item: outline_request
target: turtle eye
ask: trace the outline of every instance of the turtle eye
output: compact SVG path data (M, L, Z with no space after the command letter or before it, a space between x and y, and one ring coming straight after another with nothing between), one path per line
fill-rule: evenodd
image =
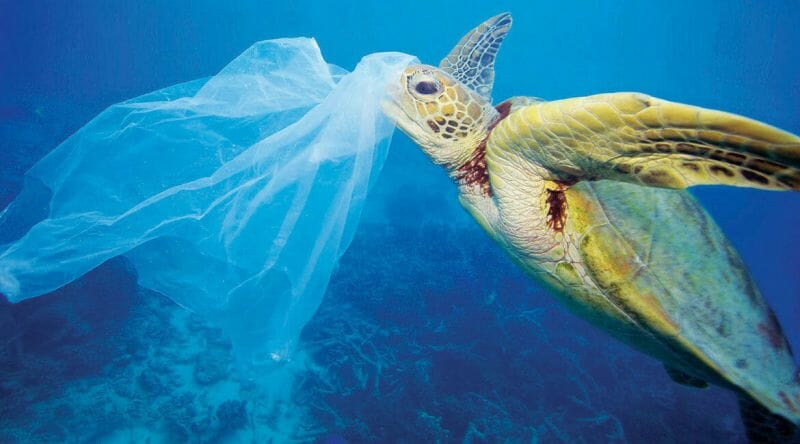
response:
M439 88L436 82L432 81L421 81L415 85L415 89L417 93L424 95L428 95L433 94L438 92Z

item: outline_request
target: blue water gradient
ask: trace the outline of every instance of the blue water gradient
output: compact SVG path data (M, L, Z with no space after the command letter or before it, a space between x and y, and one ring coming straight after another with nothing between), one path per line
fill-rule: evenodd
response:
M137 287L135 269L123 259L110 260L83 279L47 296L0 309L0 442L85 441L140 442L149 437L156 442L261 442L271 438L326 442L492 442L503 438L531 442L744 442L734 396L719 389L697 390L672 384L658 363L622 346L566 312L512 265L456 203L454 186L404 135L396 135L385 167L366 206L358 232L331 283L319 311L306 328L295 361L262 377L273 382L265 394L257 381L238 380L225 335L162 297ZM800 134L800 5L796 2L694 1L654 2L487 2L433 3L424 1L343 3L333 2L99 1L68 2L0 0L0 208L20 191L25 170L110 104L188 80L212 75L254 41L287 36L315 36L327 59L351 70L365 53L393 50L414 54L426 63L436 63L469 28L504 9L514 13L515 25L498 58L494 98L528 94L550 99L612 91L639 91L671 100L740 113ZM800 194L701 186L693 190L737 248L797 350L800 346Z

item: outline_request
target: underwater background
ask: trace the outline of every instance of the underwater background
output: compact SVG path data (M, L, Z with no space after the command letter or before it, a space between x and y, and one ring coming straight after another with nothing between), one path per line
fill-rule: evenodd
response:
M331 281L322 306L305 329L293 362L262 377L273 388L265 393L259 382L238 379L228 339L212 326L162 296L136 287L136 273L125 259L112 259L81 279L49 295L15 304L0 301L0 442L499 442L745 442L734 395L718 388L699 390L673 384L659 363L620 344L570 314L512 264L457 203L455 186L403 134L396 132L384 170L371 192L354 240ZM793 1L436 2L210 1L0 1L0 209L20 192L24 171L107 106L163 87L214 74L255 41L290 36L315 36L326 60L351 70L366 53L395 50L413 54L428 64L436 64L466 31L492 15L509 10L516 21L496 63L495 101L519 94L553 99L615 91L638 91L671 100L739 113L800 134L800 3ZM800 194L699 186L692 189L737 248L796 350L800 343Z

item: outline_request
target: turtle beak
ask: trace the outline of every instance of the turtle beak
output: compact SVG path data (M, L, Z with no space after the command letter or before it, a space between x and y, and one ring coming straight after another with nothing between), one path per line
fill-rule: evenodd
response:
M386 89L386 96L381 102L381 107L385 115L397 125L400 129L409 134L408 125L413 119L408 115L403 106L403 91L400 82L391 82Z
M385 115L396 124L401 120L404 114L398 105L394 101L389 99L384 99L386 100L381 101L381 107Z
M413 136L414 132L411 130L412 120L402 108L393 100L388 99L381 102L381 106L384 113L399 129L409 136Z

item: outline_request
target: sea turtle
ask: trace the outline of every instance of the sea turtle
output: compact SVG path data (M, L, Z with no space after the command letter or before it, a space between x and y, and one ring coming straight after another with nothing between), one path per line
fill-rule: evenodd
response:
M535 98L514 97L492 107L490 95L496 54L512 23L510 14L499 14L468 33L437 68L424 65L409 66L389 88L383 111L436 163L442 165L457 184L462 205L519 266L548 287L569 309L627 344L664 362L669 375L678 383L702 387L710 383L732 389L739 395L741 412L750 441L779 442L790 439L800 421L800 377L789 346L774 315L761 296L737 254L713 220L684 188L701 184L722 184L776 190L800 190L800 137L741 116L670 102L638 93L612 93L547 102Z

